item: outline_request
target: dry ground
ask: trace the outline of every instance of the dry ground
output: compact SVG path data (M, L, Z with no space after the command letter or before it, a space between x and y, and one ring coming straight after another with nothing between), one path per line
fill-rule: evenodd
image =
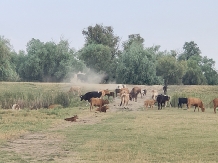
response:
M80 116L77 122L72 122L60 121L60 123L47 131L45 134L45 132L33 133L25 135L17 139L9 141L2 149L8 152L14 152L20 156L25 160L29 160L26 162L46 162L50 161L55 162L77 162L76 157L77 157L75 153L69 153L68 151L64 151L61 145L63 144L64 138L56 132L60 130L64 130L68 127L72 125L84 125L92 123L96 123L100 122L103 114L110 114L110 112L114 112L118 111L127 110L119 106L120 102L120 98L118 95L113 101L111 96L110 99L109 110L107 110L107 113L96 113L94 110L90 113L83 116ZM151 91L155 89L160 93L163 93L162 87L164 87L160 85L150 86L146 86L142 85L144 86L139 86L143 89L147 89L147 95L142 97L139 93L138 98L137 102L130 101L129 103L128 110L135 111L143 107L144 99L151 99ZM105 89L114 90L117 86L117 84L96 84L92 85L86 84L81 86L83 90L91 90L95 91ZM126 85L131 90L134 86L132 85ZM89 112L89 108L83 111L85 112ZM157 110L157 107L153 108Z

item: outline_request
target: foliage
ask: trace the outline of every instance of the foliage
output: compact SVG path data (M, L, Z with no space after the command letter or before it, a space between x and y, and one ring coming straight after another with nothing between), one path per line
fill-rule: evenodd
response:
M82 33L85 37L85 42L86 42L85 46L92 44L101 44L110 48L112 56L111 55L112 59L115 57L116 57L117 49L118 51L118 46L120 38L119 37L114 35L114 32L112 27L110 26L105 26L97 24L94 27L90 26L86 29L83 30Z
M195 60L189 59L187 62L188 68L186 73L183 77L183 84L188 85L198 85L207 84L207 81L201 70L200 66L199 66L197 61Z
M188 60L190 57L195 56L200 56L201 52L198 46L194 41L189 41L191 42L185 42L184 47L183 45L184 53L181 54L178 59L181 60Z
M184 61L180 61L182 62L177 61L176 58L170 55L165 55L158 60L156 68L157 74L157 76L162 76L164 80L165 84L164 82L165 85L172 84L181 84L182 82L182 80L181 80L186 71L186 62Z
M3 36L0 36L0 67L0 81L15 81L19 80L19 77L16 72L15 69L14 65L11 63L12 49L11 45L9 40L4 38Z
M59 82L69 77L73 72L76 73L82 70L85 66L83 62L78 60L78 58L74 50L69 47L69 42L66 40L62 40L57 44L53 42L50 42L44 43L39 40L33 39L27 43L27 56L23 56L22 52L19 56L19 58L25 58L25 59L24 63L19 67L21 67L18 71L23 78L23 80L32 81L58 82Z
M127 50L123 52L118 60L118 65L116 73L116 78L118 83L135 84L149 84L147 85L153 84L157 84L161 83L160 79L156 76L155 57L154 52L149 50L150 49L145 50L142 45L138 42L133 42Z

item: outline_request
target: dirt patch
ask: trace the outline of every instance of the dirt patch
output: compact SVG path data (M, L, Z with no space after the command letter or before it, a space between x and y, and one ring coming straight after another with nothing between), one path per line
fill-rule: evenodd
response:
M137 102L129 101L128 109L123 109L125 108L119 106L121 101L120 96L114 98L110 97L109 111L108 109L106 113L99 113L94 110L88 114L79 118L76 122L60 121L60 123L49 129L47 133L34 133L28 134L23 136L18 139L8 142L5 147L1 149L10 152L14 152L21 156L24 160L28 160L28 162L43 162L47 161L62 162L76 162L76 157L77 159L76 153L69 153L69 151L64 151L61 147L64 143L64 138L59 135L54 133L59 130L63 130L72 125L80 125L93 124L100 123L105 114L109 114L110 112L125 111L136 111L141 108L143 108L144 100L147 99L151 99L152 94L152 90L156 90L160 93L163 93L162 87L164 87L160 85L152 86L144 86L144 85L140 88L148 90L146 96L141 96L139 93ZM117 84L95 84L93 85L89 84L81 85L84 90L92 91L96 91L106 89L113 91L117 88ZM130 90L135 86L133 85L127 85L127 87Z

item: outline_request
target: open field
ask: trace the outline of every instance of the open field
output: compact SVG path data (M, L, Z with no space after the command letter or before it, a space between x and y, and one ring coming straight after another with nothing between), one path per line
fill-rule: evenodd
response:
M186 108L180 109L176 107L167 107L157 111L157 106L152 109L148 108L147 110L143 108L143 100L151 98L151 91L155 89L162 93L162 86L139 86L148 90L147 95L142 97L138 96L138 102L134 102L130 101L128 109L124 109L118 106L120 102L120 98L110 99L110 108L106 113L90 112L89 108L83 100L82 103L77 95L72 95L69 107L63 108L33 110L25 108L18 111L10 109L0 109L0 162L53 162L62 162L66 163L71 162L97 162L106 163L123 162L127 163L156 162L218 162L218 145L217 141L218 129L218 115L213 113L213 108L208 103L218 96L218 86L169 86L168 93L171 97L183 96L190 97L200 97L203 101L206 108L205 112L193 112L194 109L187 110ZM0 85L0 98L4 98L5 93L13 94L20 91L27 100L29 96L45 98L42 96L45 92L51 94L58 91L67 92L72 84L68 83L6 83L2 82ZM85 91L107 89L113 90L116 88L116 84L88 84L81 85L83 94ZM73 116L77 114L79 118L76 122L72 122L64 121L64 118ZM131 89L134 85L127 85ZM176 98L174 98L174 105L176 105Z

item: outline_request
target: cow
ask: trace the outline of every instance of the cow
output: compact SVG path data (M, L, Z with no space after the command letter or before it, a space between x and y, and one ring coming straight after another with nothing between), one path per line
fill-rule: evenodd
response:
M188 100L187 98L178 98L178 108L181 107L182 109L182 104L186 104L187 106Z
M90 99L93 98L100 98L102 96L102 92L92 91L93 92L88 92L84 95L81 95L80 97L82 102L83 99L84 100L90 102Z
M169 107L172 107L171 98L168 94L169 100L166 100L165 105L166 108L169 104ZM166 96L166 95L165 94L165 96Z
M114 99L115 97L114 92L111 92L111 91L107 94L104 95L108 96L108 101L110 96L112 96Z
M92 108L93 110L93 106L97 106L101 109L98 110L101 112L102 106L106 105L104 104L109 104L109 102L106 98L106 100L98 98L91 98L90 101L90 112Z
M147 90L145 89L143 90L142 91L142 95L145 96L147 92Z
M218 98L216 98L212 101L214 105L214 112L216 115L216 109L218 106Z
M197 106L198 108L198 113L199 111L199 106L201 109L203 113L205 110L204 106L203 105L202 100L198 98L194 98L190 97L188 99L188 105L187 103L188 107L189 110L190 106L195 106L194 113L196 109Z
M65 118L64 120L74 122L76 122L76 119L78 119L78 117L79 116L75 115L74 116L69 118Z
M157 90L152 90L152 99L155 100L156 100L157 96L158 96L158 94Z
M142 99L142 97L141 88L139 87L136 87L132 88L132 89L130 93L130 100L132 101L133 100L134 102L134 99L136 103L137 101L137 97L140 92L141 96Z
M123 93L124 95L124 93L129 94L129 89L127 88L121 88L120 91L120 95L121 97Z
M102 106L101 110L100 111L100 107L96 109L96 111L105 112L105 114L107 109L108 111L109 107L107 106Z
M13 104L12 109L15 110L20 110L20 106L17 104Z
M108 89L106 90L99 91L102 92L101 98L103 98L106 94L110 94L110 91Z
M149 105L151 109L152 107L153 109L153 105L154 105L156 101L152 99L150 100L145 100L144 103L144 107L148 108Z
M126 105L127 107L129 100L129 94L128 93L124 93L122 94L121 95L121 100L120 107L122 104L122 106ZM125 108L125 107L124 106L124 108Z
M164 85L163 87L164 95L168 94L167 93L167 87L168 89L167 85Z
M75 96L75 93L77 93L80 97L81 93L81 88L78 86L72 86L68 92L68 93L73 92Z
M167 100L168 102L170 99L170 97L165 95L160 94L160 95L157 96L156 100L158 104L158 110L162 109L162 104L166 105L165 104Z

